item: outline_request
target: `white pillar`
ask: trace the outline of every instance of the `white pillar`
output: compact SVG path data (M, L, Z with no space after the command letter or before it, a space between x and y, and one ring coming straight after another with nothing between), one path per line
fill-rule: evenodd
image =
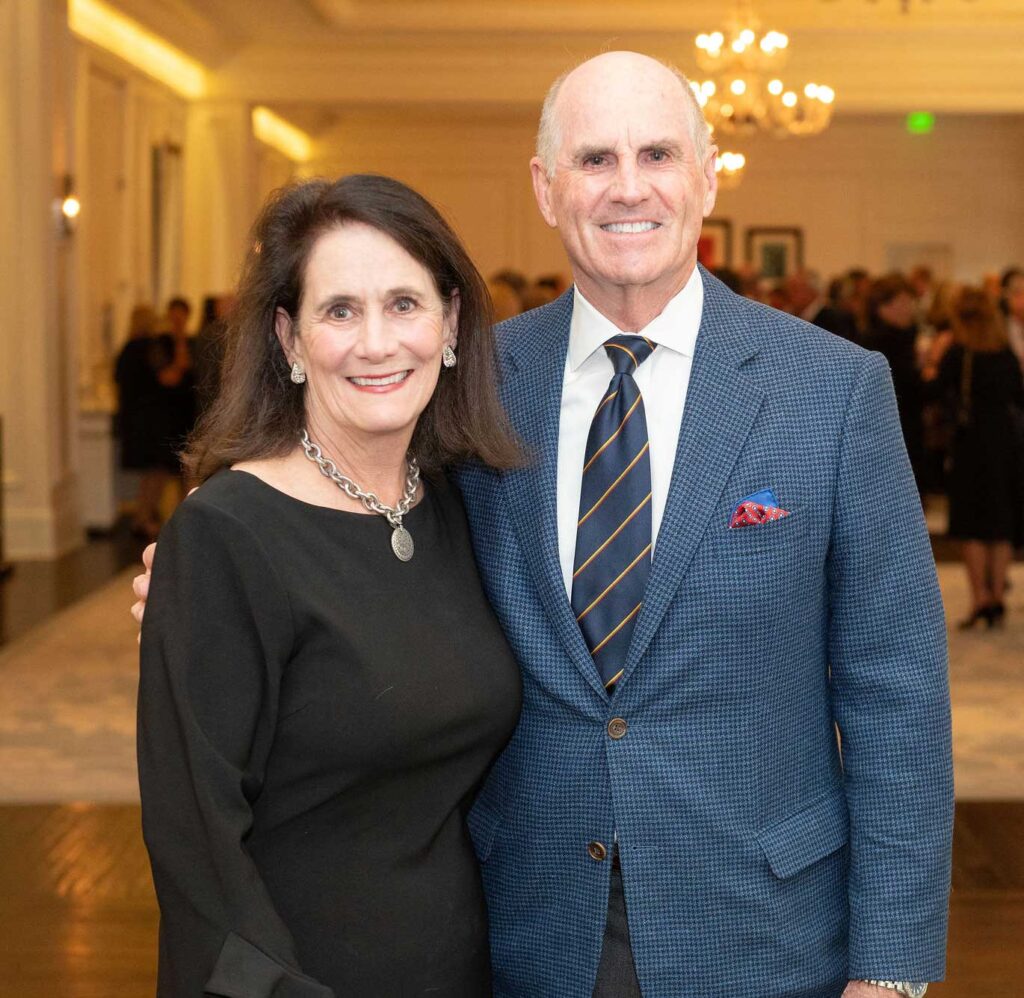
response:
M235 287L246 250L246 238L258 208L255 141L252 134L250 105L239 101L202 101L189 105L185 158L183 292L198 303L207 295L230 291Z
M0 411L4 418L4 529L7 558L51 558L72 548L83 540L77 512L76 474L75 355L69 320L73 308L74 238L61 235L53 207L65 174L72 174L68 101L70 90L66 67L73 64L65 5L57 0L0 0L0 233Z

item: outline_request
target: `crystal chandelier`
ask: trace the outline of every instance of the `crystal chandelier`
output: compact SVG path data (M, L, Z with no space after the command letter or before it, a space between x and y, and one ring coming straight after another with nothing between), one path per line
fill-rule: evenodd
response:
M831 119L835 94L829 86L808 82L801 88L788 88L778 74L788 54L789 38L777 30L763 30L747 4L740 5L724 29L698 35L695 42L697 64L710 78L690 83L712 130L721 135L738 135L765 132L781 137L818 134L827 127Z

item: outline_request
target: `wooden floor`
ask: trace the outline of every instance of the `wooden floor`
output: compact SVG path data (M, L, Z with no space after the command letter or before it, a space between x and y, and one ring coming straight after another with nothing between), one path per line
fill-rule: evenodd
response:
M144 998L154 994L156 913L146 858L138 829L139 809L131 805L0 806L0 995L21 998ZM1024 803L969 803L958 806L954 860L948 982L932 989L937 998L1017 998L1024 990Z
M13 640L101 586L127 566L138 564L141 570L141 553L145 543L132 535L122 523L109 534L93 537L82 547L60 558L47 561L21 561L12 564L10 574L0 579L0 645ZM125 591L126 613L132 599L131 592Z

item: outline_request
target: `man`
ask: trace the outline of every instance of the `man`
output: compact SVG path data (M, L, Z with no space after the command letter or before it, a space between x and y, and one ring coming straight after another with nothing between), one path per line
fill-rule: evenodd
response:
M688 87L675 73L645 56L613 51L586 62L555 84L545 103L532 176L541 213L563 238L576 284L564 297L501 326L505 402L534 460L510 474L466 468L461 481L485 586L523 669L522 719L468 819L489 895L495 998L884 998L897 992L860 979L904 983L939 979L943 970L951 818L950 743L943 618L927 537L902 443L885 360L734 294L696 265L697 236L715 201L714 150Z
M944 620L927 535L902 439L885 359L733 294L696 265L697 239L716 196L713 147L688 86L664 66L638 54L615 52L587 61L556 84L545 103L532 173L540 212L560 233L573 269L575 289L547 307L508 321L501 329L506 405L535 460L528 468L501 476L470 469L461 479L485 585L523 668L522 722L469 817L490 903L496 996L539 998L639 995L649 998L824 998L895 994L866 980L924 983L943 976L952 799ZM605 537L632 532L649 505L648 532L588 580L599 538L578 539L627 486L635 497L604 522ZM587 440L617 389L641 398L647 433L636 434L637 406L603 437ZM595 612L633 582L636 571L650 573L598 630L587 628ZM605 342L623 332L641 352L623 375ZM602 463L630 433L633 438L609 474ZM588 477L604 469L607 492L592 490ZM603 657L609 635L618 652L610 664Z

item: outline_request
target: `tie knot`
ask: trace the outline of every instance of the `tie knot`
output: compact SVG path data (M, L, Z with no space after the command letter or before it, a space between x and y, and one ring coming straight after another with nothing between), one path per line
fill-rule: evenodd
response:
M656 345L644 337L638 335L622 334L613 337L605 342L605 349L613 364L616 374L634 374L637 368L651 355Z

